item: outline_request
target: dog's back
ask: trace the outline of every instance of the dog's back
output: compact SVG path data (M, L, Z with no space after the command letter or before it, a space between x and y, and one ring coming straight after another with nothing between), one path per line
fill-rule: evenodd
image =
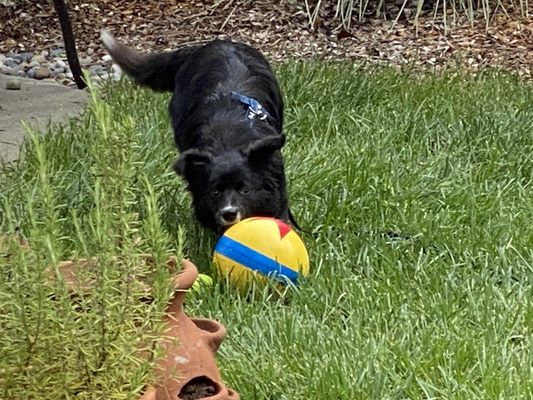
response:
M232 92L246 93L248 97L256 99L269 113L269 123L253 123L254 127L246 136L235 131L225 133L223 140L234 146L250 142L260 137L282 132L283 118L283 103L278 84L268 63L260 53L252 48L239 43L224 41L215 41L197 49L187 63L177 72L175 83L175 95L171 101L170 108L177 145L181 151L192 147L205 146L200 135L188 133L196 131L197 127L205 122L224 124L233 124L238 120L243 120L243 107L236 107L235 100L228 95ZM250 126L250 121L240 121ZM274 127L275 132L270 129L260 129Z
M214 113L230 111L236 109L227 94L233 91L245 93L258 101L270 114L270 122L281 135L283 123L283 102L278 83L268 62L260 52L249 46L232 41L216 40L204 45L185 47L172 52L168 52L144 55L137 52L119 42L107 32L102 32L102 39L114 61L137 83L157 91L171 91L175 94L170 105L170 112L176 137L176 143L180 151L193 147L196 143L188 143L179 135L188 131L183 116L199 112L198 119L211 117Z

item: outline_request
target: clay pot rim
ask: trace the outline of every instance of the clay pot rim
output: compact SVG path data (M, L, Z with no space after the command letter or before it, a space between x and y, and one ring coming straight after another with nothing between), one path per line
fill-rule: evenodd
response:
M98 256L64 260L58 263L56 268L50 267L46 271L49 283L53 284L57 280L56 271L57 268L65 284L70 292L74 293L79 290L85 290L94 288L92 282L82 285L77 280L77 272L97 262ZM178 260L176 256L171 254L167 257L166 262L168 269L176 271L171 273L170 279L174 292L179 291L187 291L191 288L195 281L197 276L197 266L189 260L184 257L181 261L182 268L178 268ZM153 254L147 253L138 253L139 259L149 262L154 260ZM146 284L145 292L150 293L150 285ZM115 256L110 259L115 260L119 258Z
M190 317L191 321L200 329L208 333L215 334L225 330L225 329L224 325L217 321L209 318ZM216 328L214 329L209 329L210 326Z
M217 386L220 389L214 396L204 397L198 400L217 400L221 398L229 400L237 400L240 398L239 393L227 387L220 382L216 381L213 381ZM138 400L156 400L156 396L157 392L156 388L150 384ZM181 398L176 395L176 400L181 400ZM224 395L226 397L220 397Z

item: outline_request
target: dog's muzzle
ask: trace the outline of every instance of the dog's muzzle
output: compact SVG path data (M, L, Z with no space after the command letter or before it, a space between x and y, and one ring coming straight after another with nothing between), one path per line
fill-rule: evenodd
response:
M241 220L242 216L240 211L238 207L232 206L227 206L220 210L217 214L217 223L223 226L228 227L235 224Z

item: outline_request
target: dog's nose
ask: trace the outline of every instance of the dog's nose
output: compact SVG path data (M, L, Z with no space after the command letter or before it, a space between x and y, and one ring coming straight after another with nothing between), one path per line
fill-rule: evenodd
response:
M221 210L221 218L225 226L226 225L231 225L236 223L240 221L240 213L238 208L234 206L228 206Z

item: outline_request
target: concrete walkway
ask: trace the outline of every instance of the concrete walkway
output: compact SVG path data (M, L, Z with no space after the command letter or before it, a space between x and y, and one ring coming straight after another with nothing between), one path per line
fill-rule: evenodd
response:
M21 78L21 90L6 90L6 81L12 77L0 74L0 161L7 162L15 160L20 157L20 149L26 134L21 122L24 121L34 128L44 128L48 122L61 122L79 113L88 100L88 94L83 90L78 90L64 86L52 80L44 80L40 81L32 79Z

